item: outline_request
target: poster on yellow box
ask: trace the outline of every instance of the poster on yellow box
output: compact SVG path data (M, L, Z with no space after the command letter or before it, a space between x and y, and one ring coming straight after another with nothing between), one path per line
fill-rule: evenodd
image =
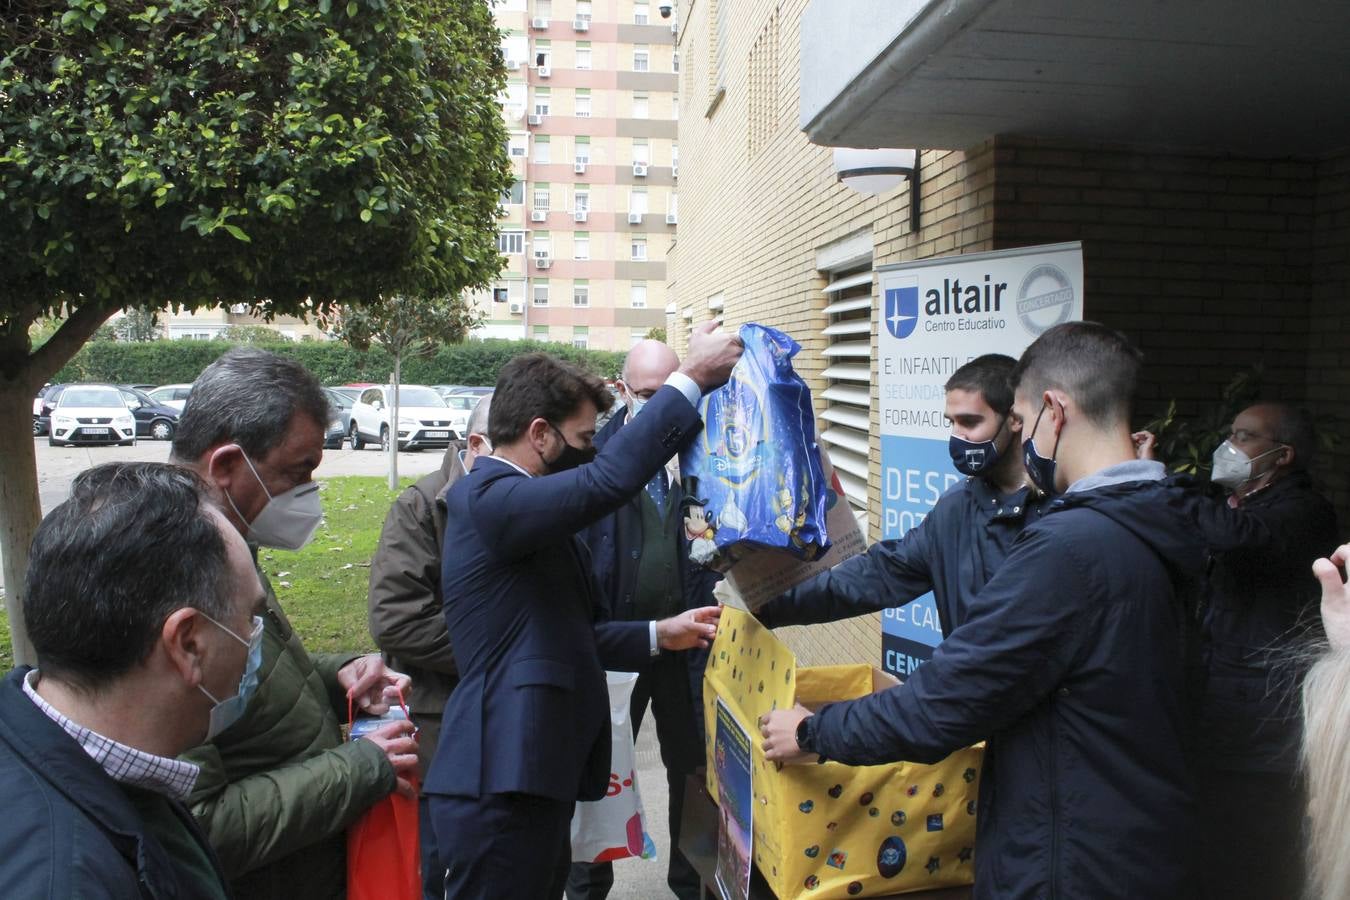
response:
M852 767L828 761L818 765L779 767L765 760L757 726L760 715L799 702L811 709L832 701L857 698L896 685L894 679L868 664L798 668L794 655L747 611L725 608L704 677L705 720L709 736L717 735L719 706L751 734L753 859L777 897L841 898L873 896L972 883L976 807L982 747L963 748L936 765L901 763L878 766ZM709 795L720 796L715 755L707 767Z

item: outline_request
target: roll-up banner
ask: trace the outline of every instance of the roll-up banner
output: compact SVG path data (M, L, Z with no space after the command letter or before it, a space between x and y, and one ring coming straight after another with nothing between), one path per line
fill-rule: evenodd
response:
M947 450L950 424L944 415L944 384L964 363L989 352L1017 357L1038 336L1056 324L1083 318L1083 266L1080 242L936 258L878 267L880 293L877 366L881 419L882 539L898 538L919 524L945 491L964 477L955 471ZM883 613L883 668L902 679L928 658L942 636L932 593Z

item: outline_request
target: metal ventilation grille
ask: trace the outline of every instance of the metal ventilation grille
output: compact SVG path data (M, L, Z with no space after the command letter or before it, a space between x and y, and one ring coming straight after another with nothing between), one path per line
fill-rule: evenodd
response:
M824 426L819 437L825 442L843 489L865 534L867 529L869 436L870 428L872 368L871 362L872 296L872 272L870 268L830 274L834 277L825 289L829 302L825 309L829 325L822 331L828 342L824 352L828 365L822 374L828 381L822 396L829 402L821 417Z

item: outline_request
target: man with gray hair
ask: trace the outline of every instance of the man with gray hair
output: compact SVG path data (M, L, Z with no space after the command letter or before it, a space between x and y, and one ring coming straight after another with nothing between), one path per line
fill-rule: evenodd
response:
M413 678L411 703L419 728L419 775L424 776L437 748L444 705L459 679L443 612L441 583L442 549L447 521L446 492L470 470L478 457L492 452L487 433L491 394L478 401L467 422L465 439L452 442L444 455L440 469L423 477L399 496L387 515L371 567L368 601L369 629L389 665ZM427 898L444 897L444 866L440 864L424 801L420 821L424 893Z
M252 898L339 898L345 896L345 830L356 818L395 789L408 791L417 749L410 722L393 723L346 744L340 728L350 699L360 709L377 715L387 711L392 696L410 687L408 677L387 669L378 655L308 654L260 570L266 596L256 611L265 621L257 689L239 720L184 756L202 769L188 802L219 854L236 896ZM320 464L329 405L314 377L298 363L258 349L236 348L212 364L196 380L174 438L172 459L196 471L213 489L228 520L249 543L256 559L258 545L295 550L309 542L323 517L313 470Z
M244 541L211 500L206 486L188 470L159 463L114 463L90 469L76 477L70 498L49 513L36 532L24 588L24 612L40 668L16 668L0 685L0 804L11 813L0 855L0 880L6 897L171 897L222 900L228 895L219 862L183 803L200 774L197 766L173 757L227 726L256 684L261 620L253 614L263 592Z

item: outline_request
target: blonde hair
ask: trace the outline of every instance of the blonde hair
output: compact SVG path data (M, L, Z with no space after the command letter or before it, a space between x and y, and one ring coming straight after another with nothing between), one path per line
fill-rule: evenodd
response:
M1304 739L1303 760L1306 771L1311 825L1309 845L1309 897L1333 900L1350 897L1350 647L1324 653L1307 674L1303 687Z

